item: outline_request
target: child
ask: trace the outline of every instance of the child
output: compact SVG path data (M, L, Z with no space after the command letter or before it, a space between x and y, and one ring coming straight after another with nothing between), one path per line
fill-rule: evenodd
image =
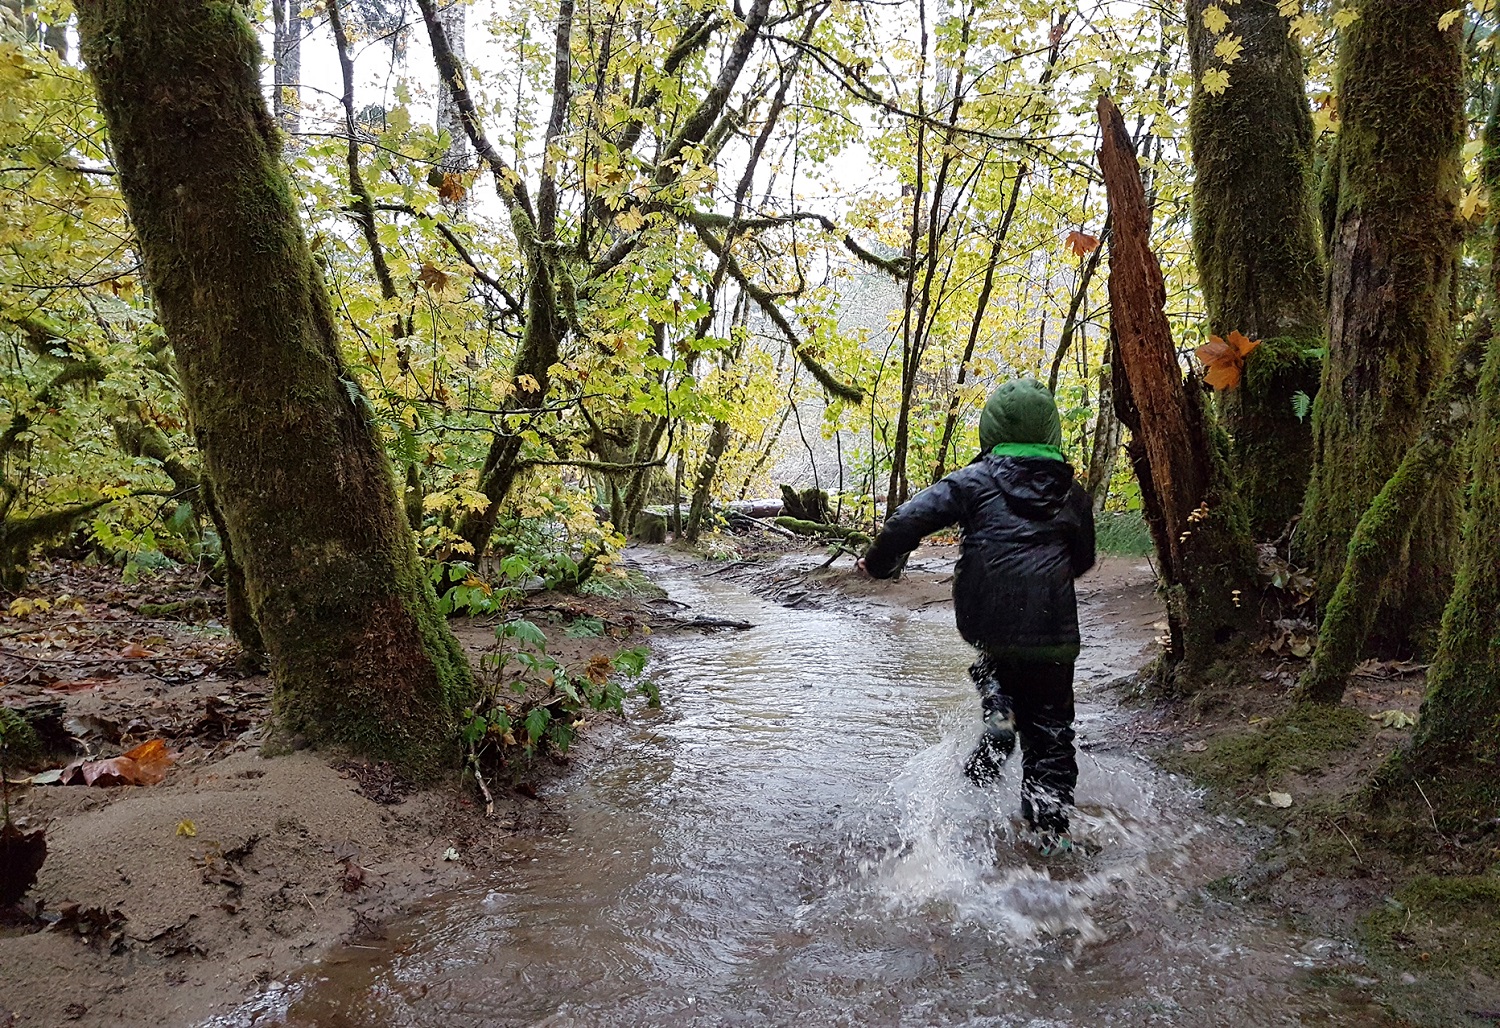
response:
M989 397L980 419L981 456L915 496L893 513L861 561L861 568L876 578L892 577L924 536L957 523L963 534L953 588L958 631L980 653L970 671L982 700L984 732L965 765L965 774L979 786L996 781L1019 736L1023 756L1022 811L1029 828L1039 833L1044 854L1071 850L1067 817L1075 784L1073 669L1080 647L1074 580L1095 564L1095 542L1091 500L1062 456L1060 418L1051 393L1037 381L1021 380L1004 383Z

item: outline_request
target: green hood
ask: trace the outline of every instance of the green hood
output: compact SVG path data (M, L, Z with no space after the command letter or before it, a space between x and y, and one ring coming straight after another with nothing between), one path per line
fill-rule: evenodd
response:
M1062 438L1059 413L1051 392L1036 380L1012 380L998 387L989 397L981 414L979 428L982 453L991 453L999 446L1010 444L1041 446L1060 451Z

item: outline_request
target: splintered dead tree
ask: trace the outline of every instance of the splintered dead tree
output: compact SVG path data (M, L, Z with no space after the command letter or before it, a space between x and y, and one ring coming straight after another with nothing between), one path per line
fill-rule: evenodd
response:
M1226 338L1235 330L1262 343L1248 357L1241 387L1219 394L1220 420L1231 438L1231 468L1255 538L1278 538L1301 507L1311 461L1311 425L1295 409L1296 394L1316 395L1325 328L1322 255L1313 199L1313 125L1306 94L1302 55L1275 0L1249 0L1217 8L1229 20L1222 32L1213 32L1203 18L1211 0L1189 0L1187 7L1188 42L1196 88L1188 111L1194 164L1193 243L1211 332ZM1231 33L1244 48L1229 70L1228 85L1216 94L1203 87L1203 75L1220 64L1214 48Z
M1340 51L1336 82L1341 128L1325 174L1324 221L1329 247L1328 356L1314 413L1314 464L1296 541L1299 554L1312 566L1323 606L1340 580L1355 526L1422 430L1424 400L1449 363L1453 331L1453 284L1461 240L1456 208L1460 193L1464 87L1460 24L1439 30L1447 0L1368 0L1349 29ZM1423 641L1438 620L1450 586L1458 516L1457 483L1452 477L1436 484L1402 549L1401 561L1390 578L1372 631L1387 646Z
M1185 382L1164 310L1165 292L1160 265L1150 246L1150 213L1135 153L1121 113L1109 97L1101 97L1098 108L1102 136L1100 158L1111 214L1109 290L1117 367L1114 399L1120 419L1131 431L1130 455L1140 483L1148 519L1156 546L1167 602L1171 640L1165 668L1178 688L1192 688L1226 645L1242 639L1254 619L1255 561L1247 524L1229 480L1226 464L1204 408L1202 388L1194 381Z
M468 664L436 609L364 396L343 365L326 290L310 254L279 156L278 134L259 87L260 49L239 5L185 0L85 0L77 5L83 51L95 82L158 316L172 344L203 459L270 659L280 731L395 761L417 775L432 775L451 756L457 715L472 686Z

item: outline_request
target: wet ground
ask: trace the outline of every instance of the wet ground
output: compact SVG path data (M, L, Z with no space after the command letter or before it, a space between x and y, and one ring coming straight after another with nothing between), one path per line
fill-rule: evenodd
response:
M991 793L969 786L958 767L977 732L977 703L964 671L970 659L941 604L911 612L874 604L834 609L788 610L718 578L678 571L661 584L694 610L753 621L752 631L660 639L649 673L661 686L667 709L637 718L554 805L559 831L515 841L514 861L477 891L447 895L389 928L386 939L343 948L290 983L278 983L217 1026L610 1026L747 1025L1204 1026L1381 1025L1381 1014L1357 984L1363 972L1345 945L1308 935L1251 908L1215 898L1207 884L1244 870L1254 846L1248 831L1206 815L1196 794L1131 750L1131 727L1105 684L1139 665L1154 633L1151 593L1141 574L1084 590L1085 650L1078 667L1081 758L1077 834L1099 850L1084 858L1040 858L1018 828L1015 776Z

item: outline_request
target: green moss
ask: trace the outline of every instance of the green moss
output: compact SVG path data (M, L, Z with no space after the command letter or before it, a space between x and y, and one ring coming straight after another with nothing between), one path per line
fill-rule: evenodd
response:
M1358 523L1350 541L1341 579L1325 610L1315 659L1298 686L1300 699L1335 704L1341 699L1347 677L1361 656L1389 581L1400 561L1420 511L1436 484L1450 474L1461 448L1459 444L1469 421L1468 414L1489 333L1487 325L1483 332L1467 342L1427 406L1423 431Z
M0 741L4 748L3 770L11 771L30 766L41 757L41 743L35 731L27 719L11 708L0 706Z
M1249 0L1223 9L1231 17L1228 31L1240 39L1245 50L1231 70L1229 87L1218 96L1196 89L1189 112L1194 164L1193 240L1211 331L1225 337L1236 330L1263 343L1249 358L1241 387L1220 395L1220 416L1234 440L1232 465L1257 538L1277 537L1299 508L1311 456L1311 428L1293 413L1294 393L1316 394L1320 367L1304 353L1322 346L1325 318L1322 302L1323 255L1312 203L1313 126L1306 98L1301 55L1274 0ZM1205 29L1202 14L1209 0L1192 0L1188 6L1189 50L1196 80L1221 61L1212 53L1219 37Z
M1290 776L1315 770L1334 754L1354 748L1370 734L1370 723L1360 712L1344 708L1331 708L1303 705L1244 733L1215 738L1201 754L1183 754L1182 767L1195 777L1218 788L1237 794L1252 786L1258 791L1283 785Z
M1366 917L1363 927L1364 942L1375 955L1392 965L1442 977L1461 977L1474 968L1492 977L1500 977L1500 875L1490 874L1481 876L1451 877L1420 876L1405 886L1385 906Z
M1314 466L1296 540L1301 559L1313 566L1325 605L1341 577L1347 544L1360 517L1394 471L1420 429L1426 391L1441 378L1452 346L1452 288L1460 241L1453 210L1461 187L1460 148L1464 135L1464 79L1459 29L1437 30L1444 0L1369 0L1345 36L1336 73L1341 129L1330 175L1329 353L1313 414ZM1377 633L1392 644L1406 643L1437 618L1450 583L1457 499L1453 482L1439 482L1423 510L1409 548L1402 552L1392 589L1376 621Z
M417 778L430 778L455 758L458 716L472 686L467 662L436 610L432 589L419 565L392 469L343 361L328 295L306 242L259 82L260 52L241 5L229 2L93 0L77 10L84 55L94 77L159 318L173 349L228 546L243 573L246 598L269 657L281 732L397 763Z

